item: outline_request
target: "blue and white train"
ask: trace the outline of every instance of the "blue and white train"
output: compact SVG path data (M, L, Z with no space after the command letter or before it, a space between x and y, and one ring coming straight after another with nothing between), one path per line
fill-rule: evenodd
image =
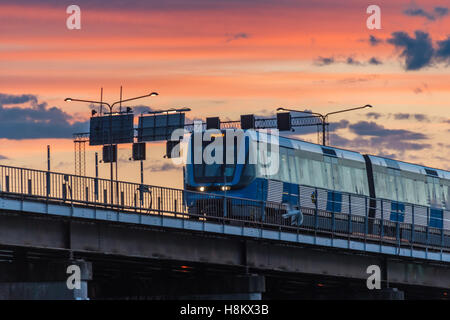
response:
M327 212L353 214L372 218L450 230L450 172L380 157L306 142L284 137L277 137L274 141L265 133L254 131L246 137L246 143L236 144L223 148L234 148L236 160L240 155L246 158L245 163L223 164L194 164L194 155L192 139L189 140L188 153L189 161L185 169L184 189L234 197L283 204L291 208L315 208ZM255 164L247 163L251 152L256 152L259 160L266 155L250 147L250 139L257 144L269 141L269 146L274 143L278 145L279 170L274 174L267 174L267 167L259 161ZM186 202L191 211L198 214L209 209L205 205L205 200L196 193L186 193ZM227 135L226 130L222 130L222 135Z

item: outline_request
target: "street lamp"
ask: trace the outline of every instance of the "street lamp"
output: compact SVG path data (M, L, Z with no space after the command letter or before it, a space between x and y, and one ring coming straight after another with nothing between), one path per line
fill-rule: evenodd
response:
M135 100L147 97L157 96L160 95L156 92L151 92L149 94L124 100L122 99L111 104L105 103L107 102L89 100L69 98L67 98L63 101L70 102L83 102L96 104L103 105L107 106L109 108L110 122L109 135L110 157L111 160L113 159L113 150L112 127L112 122L113 108L116 104ZM113 162L111 161L110 164L110 171L111 191L111 204L113 204Z
M319 113L306 110L303 111L284 108L283 107L277 108L277 111L284 111L293 112L308 113L316 116L320 118L322 123L322 135L323 133L322 141L322 145L326 146L326 125L328 125L327 121L327 117L330 115L357 110L369 108L372 108L372 105L367 104L365 105L360 107L350 108L332 112L325 114L321 114Z

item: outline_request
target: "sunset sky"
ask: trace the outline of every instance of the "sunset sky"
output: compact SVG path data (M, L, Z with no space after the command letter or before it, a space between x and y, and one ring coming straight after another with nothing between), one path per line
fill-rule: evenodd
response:
M279 106L323 113L370 104L373 109L335 115L329 120L338 124L331 127L331 145L450 170L450 1L410 1L398 0L370 2L358 0L231 0L63 1L0 0L0 164L46 169L46 145L52 145L52 170L74 173L74 151L72 133L88 130L90 107L87 103L63 102L66 97L100 100L100 88L104 87L104 101L119 100L119 87L123 86L124 98L139 96L156 90L160 95L126 105L162 109L182 106L191 108L189 119L219 116L224 120L238 119L241 114L254 113L261 116L271 116ZM147 145L148 159L145 163L145 182L149 184L182 187L181 170L163 157L165 147L161 142ZM131 145L120 145L119 180L138 181L139 165L128 160L131 155ZM66 26L66 8L73 3L81 7L81 30L68 30ZM368 30L366 7L376 3L381 9L381 30ZM100 152L100 147L87 147L88 175L94 174L94 152ZM298 134L301 139L317 143L317 134ZM108 178L108 166L101 164L101 176Z

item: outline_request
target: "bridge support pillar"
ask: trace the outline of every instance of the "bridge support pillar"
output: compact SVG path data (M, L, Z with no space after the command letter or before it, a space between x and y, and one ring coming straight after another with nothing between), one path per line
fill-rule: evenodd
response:
M4 266L0 269L4 272L2 275L0 285L0 300L84 300L88 299L88 281L92 280L92 264L83 260L74 260L65 262L30 263L22 265L23 261L20 262L21 267L17 270ZM17 267L18 263L16 263L13 267Z
M207 279L201 284L202 288L195 293L180 297L181 299L204 300L262 300L262 295L265 291L265 276L253 275L231 276L219 277L216 279Z
M66 282L58 281L52 282L22 282L0 283L0 300L88 300L87 289L87 281L81 281L80 285L80 289L68 289Z
M399 290L396 288L383 288L385 289L378 290L374 290L371 294L370 298L374 300L404 300L404 292Z
M399 290L396 288L385 288L381 289L367 290L362 291L354 292L348 295L343 295L346 299L355 300L404 300L404 292Z
M93 281L89 290L93 293L92 299L126 299L130 298L135 299L155 299L162 300L166 299L175 300L261 300L262 295L265 291L265 277L258 275L230 275L204 276L200 274L187 274L183 277L178 277L174 278L167 274L155 274L153 278L147 280L119 279L108 281Z

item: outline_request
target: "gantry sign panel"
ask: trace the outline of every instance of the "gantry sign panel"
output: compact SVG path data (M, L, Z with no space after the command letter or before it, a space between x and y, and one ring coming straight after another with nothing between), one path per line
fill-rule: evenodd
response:
M185 124L185 113L175 113L173 114L159 114L155 115L143 116L139 117L138 132L138 142L151 141L156 141L169 140L174 130L184 128Z
M134 128L133 126L134 114L123 114L119 115L92 117L90 120L90 130L89 145L96 145L119 144L126 143L132 143L134 136Z

